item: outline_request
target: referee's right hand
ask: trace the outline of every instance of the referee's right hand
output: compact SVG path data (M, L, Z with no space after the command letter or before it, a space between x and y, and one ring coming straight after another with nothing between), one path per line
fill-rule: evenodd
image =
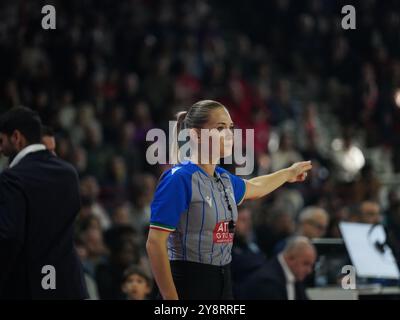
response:
M291 183L297 182L301 182L305 180L307 176L307 171L311 170L312 169L312 165L311 161L304 161L302 162L298 162L294 163L290 168L289 166L289 175L288 182Z

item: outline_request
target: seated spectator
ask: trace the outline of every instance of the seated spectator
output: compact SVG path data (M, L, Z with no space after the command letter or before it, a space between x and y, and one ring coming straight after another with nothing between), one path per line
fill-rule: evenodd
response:
M144 272L144 270L136 266L132 266L125 270L123 280L122 286L122 290L126 296L127 300L146 300L148 299L152 289L152 281L150 277Z
M311 206L302 210L299 215L297 228L296 233L297 236L302 236L306 237L311 240L318 238L322 238L325 234L329 225L329 215L323 208ZM275 246L274 253L277 254L282 251L286 244L287 240L286 238Z
M117 226L122 225L127 226L131 225L131 218L129 208L126 204L122 204L117 206L114 210L112 214L112 222L113 226Z
M103 300L120 300L124 299L124 295L121 289L121 284L123 280L123 274L125 269L132 264L138 264L140 259L139 248L132 242L117 237L110 246L110 257L108 261L99 265L96 270L95 276L99 292L100 298Z
M345 187L346 184L354 181L358 174L365 164L365 160L364 155L362 151L356 144L353 140L351 130L346 128L343 135L342 139L334 139L332 143L332 152L331 156L333 163L335 167L333 171L335 173L335 177L338 182L343 183ZM344 192L348 192L346 187Z
M107 249L104 244L103 235L98 218L92 215L90 215L78 222L77 232L85 250L85 260L83 260L83 266L85 271L93 277L95 273L95 270L100 263L104 261L108 254Z
M267 257L271 257L274 253L275 246L280 242L288 237L292 236L295 228L294 220L291 213L284 209L280 207L276 207L266 212L261 212L261 216L262 215L266 217L266 221L259 222L255 229L256 235L257 244Z
M143 173L141 174L135 174L132 178L131 183L131 197L132 207L130 208L132 213L131 217L132 223L137 230L144 233L148 228L150 220L150 205L153 198L157 182L155 178L152 174Z
M127 168L124 157L114 155L110 158L106 172L106 178L102 184L101 193L101 197L103 205L110 211L117 205L122 202L126 200L126 193L128 178L127 172Z
M291 135L287 133L282 133L280 138L279 145L279 149L271 154L271 168L272 172L282 169L288 166L292 163L297 162L303 160L301 155L295 148L293 139Z
M111 225L111 220L108 214L102 205L98 200L100 190L99 185L97 179L93 176L87 176L82 178L80 183L81 191L82 204L86 206L90 207L92 214L99 218L101 225L102 229L104 230L108 229Z
M265 256L261 251L258 246L253 240L252 221L251 211L248 207L242 206L238 209L238 219L236 223L236 229L232 252L232 278L234 286L234 292L236 291L236 287L240 287L241 283L254 271L260 267L265 261Z
M374 172L373 168L368 162L361 170L361 174L357 178L354 185L354 191L353 202L360 202L369 199L374 201L378 201L379 196L379 192L381 185L379 179Z
M282 253L267 262L263 265L252 275L245 281L238 294L238 299L269 300L308 300L303 281L313 270L313 266L317 257L316 251L310 240L305 237L294 237L288 243Z
M54 154L55 154L56 144L56 142L54 132L50 127L44 126L42 129L42 142L46 147L48 150Z
M333 211L332 217L331 217L327 233L327 237L330 238L341 238L342 236L339 227L340 222L344 222L349 221L350 209L346 206L342 206L344 207L340 207L335 211Z
M382 223L383 219L380 208L379 204L376 202L368 200L364 201L351 212L350 219L351 222L365 223L370 224L375 224Z
M116 224L111 227L111 228L106 231L105 230L104 236L106 244L108 247L112 247L116 240L121 239L125 241L130 241L141 246L144 246L144 241L140 233L134 228L130 225L122 224ZM144 253L144 249L143 247L143 251Z
M79 258L84 267L83 269L84 277L87 289L88 295L90 300L99 300L97 286L95 281L92 275L88 272L87 268L85 268L85 264L87 267L87 250L84 243L80 237L76 235L75 243L75 247Z
M373 201L363 201L360 206L361 220L362 224L363 223L375 224L382 223L383 218L381 212L380 207L378 203Z
M299 215L299 223L298 228L297 235L307 237L308 239L321 238L325 235L327 228L329 224L329 216L327 212L323 208L317 207L307 207L301 211Z

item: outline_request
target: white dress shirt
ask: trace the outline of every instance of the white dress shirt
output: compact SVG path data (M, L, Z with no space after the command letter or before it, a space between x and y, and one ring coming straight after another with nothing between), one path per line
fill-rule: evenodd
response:
M289 300L295 300L295 277L288 266L286 262L282 253L278 255L278 260L283 269L286 281L286 288L288 299Z
M24 157L30 153L41 151L46 149L45 145L41 144L31 144L33 145L29 145L20 151L15 157L12 161L9 166L9 168L11 168L17 165Z

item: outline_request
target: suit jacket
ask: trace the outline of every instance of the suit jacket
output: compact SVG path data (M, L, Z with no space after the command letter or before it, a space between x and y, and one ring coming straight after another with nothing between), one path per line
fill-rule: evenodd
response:
M0 299L82 299L87 297L86 288L81 264L76 253L73 242L74 221L80 209L79 179L76 171L72 166L55 156L47 150L27 154L17 165L2 172L0 176Z
M246 280L242 287L239 291L238 296L239 299L264 300L288 300L288 296L286 286L286 280L283 269L276 256L262 266ZM306 300L308 299L302 282L295 282L295 296L296 300Z

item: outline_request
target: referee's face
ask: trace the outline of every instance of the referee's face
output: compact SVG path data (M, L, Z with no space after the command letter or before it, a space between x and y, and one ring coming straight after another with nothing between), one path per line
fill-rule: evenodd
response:
M212 130L211 133L212 138L210 138L209 143L209 153L212 155L211 158L221 158L230 156L232 154L233 142L233 123L229 113L226 108L223 107L212 110L209 115L208 122L205 124L204 129ZM213 140L219 142L219 148L216 149L219 154L213 155L212 152L212 146Z

